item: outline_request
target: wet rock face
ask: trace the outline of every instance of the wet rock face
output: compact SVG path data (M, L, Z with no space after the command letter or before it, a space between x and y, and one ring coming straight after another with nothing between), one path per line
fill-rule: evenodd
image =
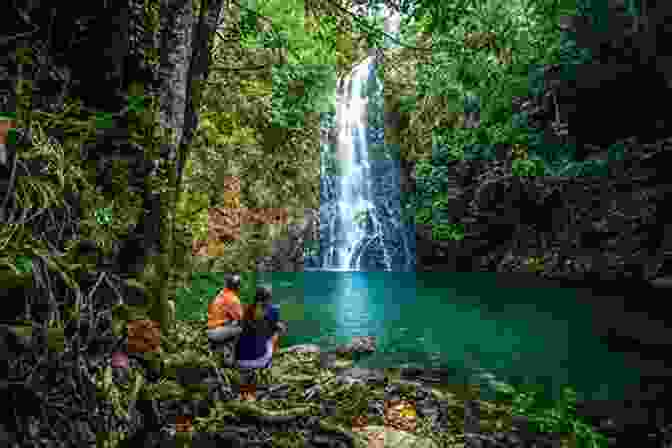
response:
M448 176L460 185L459 193L449 205L455 219L466 226L467 236L458 244L451 241L432 241L431 232L421 229L417 235L419 270L522 272L530 269L523 260L533 255L542 259L541 275L555 278L580 279L591 276L600 281L621 278L657 278L672 270L667 224L662 215L663 198L670 185L660 168L669 162L672 142L668 114L649 106L651 97L664 104L671 94L672 65L669 57L659 51L661 42L669 41L670 29L662 25L672 16L672 5L668 2L653 5L637 20L627 14L621 2L608 2L602 29L581 18L568 18L561 25L575 36L578 47L590 49L592 61L572 66L551 65L542 68L543 88L538 96L514 99L513 109L516 117L526 116L528 127L544 132L544 142L548 144L575 144L577 161L600 160L607 163L609 174L587 178L543 178L529 182L513 179L494 181L480 176L495 170L497 162L484 160L457 163L449 168ZM625 160L612 159L608 146L616 142L623 143ZM633 113L624 113L623 107L608 107L615 99ZM507 158L498 155L497 160L510 164ZM627 85L644 86L634 91Z
M319 211L315 210L306 209L302 222L288 225L288 234L287 238L277 240L273 242L271 255L267 257L262 257L257 264L259 272L299 272L304 270L304 241L319 241L320 223Z
M414 236L408 227L403 224L401 205L402 186L400 182L401 169L399 160L376 160L371 163L373 180L372 185L373 199L378 216L382 223L383 241L377 246L381 247L384 243L390 258L391 270L397 272L408 272L415 263L414 245L409 242ZM369 270L380 270L385 263L381 251L373 252L365 258L370 264Z
M583 279L591 275L597 280L644 280L665 276L671 269L672 239L667 237L664 209L665 197L672 184L661 176L655 168L672 162L672 143L662 142L656 146L631 145L625 153L624 159L609 164L610 172L607 176L584 178L540 178L532 180L513 178L478 184L473 176L454 200L463 204L450 210L463 210L454 220L464 223L466 235L463 241L434 241L429 228L417 227L418 260L419 270L433 270L441 265L460 270L499 272L536 272L546 279ZM527 261L531 257L540 257L539 270L534 271ZM470 264L463 263L468 256Z

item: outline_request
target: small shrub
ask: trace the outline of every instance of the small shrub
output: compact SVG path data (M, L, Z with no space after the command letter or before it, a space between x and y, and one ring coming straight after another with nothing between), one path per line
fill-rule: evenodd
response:
M454 224L452 223L450 224L442 223L433 226L432 231L432 235L433 239L442 240L456 240L458 241L464 239L464 232L463 225L458 223Z
M416 223L419 224L430 224L432 221L432 209L430 208L420 208L416 213Z
M572 434L576 435L580 447L598 448L605 445L606 438L593 430L590 426L577 419L576 414L576 393L569 388L564 388L562 398L550 409L540 409L536 402L535 391L517 391L513 398L512 414L527 417L537 430L543 433Z
M512 161L512 171L514 175L523 177L530 176L543 176L545 172L543 161L539 159L516 159Z

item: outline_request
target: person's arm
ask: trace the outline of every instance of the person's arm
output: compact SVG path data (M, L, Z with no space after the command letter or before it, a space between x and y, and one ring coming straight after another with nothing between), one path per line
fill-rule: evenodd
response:
M251 320L255 320L256 314L256 308L257 308L256 304L244 304L242 310L242 320L247 321Z
M243 320L244 316L244 309L242 304L238 302L237 302L233 304L232 305L229 310L229 316L228 316L230 320L240 321Z
M274 334L272 337L273 353L275 353L278 351L279 347L279 336L281 336L277 333L274 333Z

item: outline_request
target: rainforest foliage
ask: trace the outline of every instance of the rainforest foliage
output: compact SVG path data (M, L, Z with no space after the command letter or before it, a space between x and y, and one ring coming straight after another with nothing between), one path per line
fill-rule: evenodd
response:
M200 123L181 202L199 214L194 225L195 234L203 235L206 228L203 206L216 204L222 193L222 176L235 175L242 179L241 206L254 208L285 207L298 219L304 207L319 208L320 127L333 125L336 79L367 56L369 46L383 47L383 38L396 43L397 50L385 49L378 68L379 79L384 80L385 111L395 110L408 119L394 129L385 128L385 152L416 164L416 194L404 197L404 207L417 222L428 222L428 216L443 216L441 197L447 186L446 165L455 159L493 159L497 148L512 148L514 174L519 176L600 174L605 164L575 161L573 146L547 144L540 131L529 128L526 115L512 111L513 98L543 94L543 67L558 63L566 76L572 76L573 67L590 60L590 52L577 46L574 36L557 26L563 16L584 14L596 20L608 0L457 0L446 2L423 0L392 2L372 0L367 3L332 0L243 0L230 6L218 31L212 55L213 67L202 96ZM230 261L247 259L239 268L252 268L252 260L245 256L252 241L268 241L272 226L243 235L239 249L229 248ZM384 4L403 13L398 38L384 35L381 17L369 13ZM464 114L479 112L479 126L464 128ZM322 154L323 161L333 161L333 154ZM638 5L632 0L631 10L636 14ZM460 235L451 228L444 233ZM436 225L450 225L441 220Z
M373 123L385 127L385 152L415 164L416 194L404 198L409 215L421 223L445 218L446 165L455 159L491 158L502 144L515 152L514 173L525 177L546 174L581 175L603 171L603 165L573 161L574 147L547 144L540 133L527 127L527 117L512 111L513 97L543 93L543 67L556 63L570 77L576 65L590 60L590 52L577 46L574 37L557 27L560 16L576 14L589 15L596 24L607 0L457 0L446 2L423 0L394 2L333 0L244 0L228 2L223 8L209 59L209 78L194 88L200 120L187 157L175 210L175 241L188 248L189 239L204 239L207 235L208 207L224 206L225 178L235 176L241 179L240 208L287 208L292 220L302 219L304 208L319 208L320 127L333 126L335 80L367 56L370 46L384 48L378 69L385 100L370 106L400 113L402 119L397 126ZM270 248L270 242L287 229L281 224L243 226L241 240L228 247L220 262L220 270L255 270L255 259ZM136 222L140 206L138 194L130 193L128 202L86 195L91 218L83 226L96 234L124 234L124 227ZM393 39L382 32L382 18L366 13L384 4L403 13L399 36ZM480 124L473 128L462 127L465 113L480 112ZM126 183L121 165L110 197L118 197ZM91 133L104 117L93 118L73 131ZM383 38L396 43L395 50L382 45ZM639 4L633 0L627 4L636 15ZM67 149L64 160L76 153ZM138 112L138 123L148 121ZM613 148L614 157L618 157L619 148ZM23 186L20 193L30 196ZM67 107L78 108L68 100ZM448 227L445 234L456 233Z
M397 60L394 54L384 62L383 75L392 81L386 87L400 84L404 87L402 97L395 101L399 111L410 115L410 123L403 131L399 141L402 157L415 162L416 192L404 198L405 215L419 223L433 224L460 238L446 219L445 192L448 186L447 165L456 159L492 160L499 148L506 148L512 155L512 172L519 176L570 176L599 175L606 172L605 163L600 161L576 161L574 144L549 144L542 131L528 127L528 116L513 109L514 98L539 96L544 93L544 70L550 65L558 65L563 77L572 79L577 65L591 62L590 50L577 46L575 34L559 27L562 17L584 15L594 24L599 23L607 6L608 0L458 0L447 2L418 0L402 1L401 44L420 46L426 51L402 49ZM415 54L414 80L398 80L393 76L410 56ZM481 114L479 126L468 128L462 126L464 121L454 116L477 111ZM627 2L629 14L638 15L638 1ZM622 150L615 146L609 149L609 157L618 158Z
M207 233L207 206L222 206L224 176L236 176L241 179L240 206L253 209L287 208L292 219L302 219L304 208L318 208L320 164L319 137L321 112L333 111L332 97L336 84L336 73L347 71L361 55L365 40L371 37L361 27L374 27L373 22L365 18L356 18L364 23L358 29L355 17L347 13L351 5L326 2L304 2L300 0L266 0L253 2L243 0L232 4L224 14L215 39L210 76L202 92L201 118L185 174L183 189L178 208L178 218L190 227L195 238L204 238ZM254 270L255 258L268 251L271 235L279 236L277 223L264 226L243 226L240 240L228 246L225 255L217 262L221 270Z

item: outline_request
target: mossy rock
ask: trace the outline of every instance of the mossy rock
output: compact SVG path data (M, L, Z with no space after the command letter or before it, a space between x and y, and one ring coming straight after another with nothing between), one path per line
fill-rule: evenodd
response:
M352 359L344 358L337 358L334 363L333 366L334 369L338 370L351 368L353 365L353 361Z
M178 383L172 380L164 380L156 384L149 385L145 391L145 398L153 400L163 400L184 399L186 395L185 389Z
M212 359L207 356L201 354L194 350L188 350L183 352L172 354L164 355L163 359L164 367L164 375L169 378L176 378L178 369L183 368L201 368L216 367L216 365Z
M272 435L273 442L273 446L280 448L300 448L305 446L305 440L302 435L292 432L277 432Z
M428 438L422 438L408 432L393 429L389 427L370 425L365 427L360 431L355 433L363 439L367 446L383 448L438 448L437 443Z

